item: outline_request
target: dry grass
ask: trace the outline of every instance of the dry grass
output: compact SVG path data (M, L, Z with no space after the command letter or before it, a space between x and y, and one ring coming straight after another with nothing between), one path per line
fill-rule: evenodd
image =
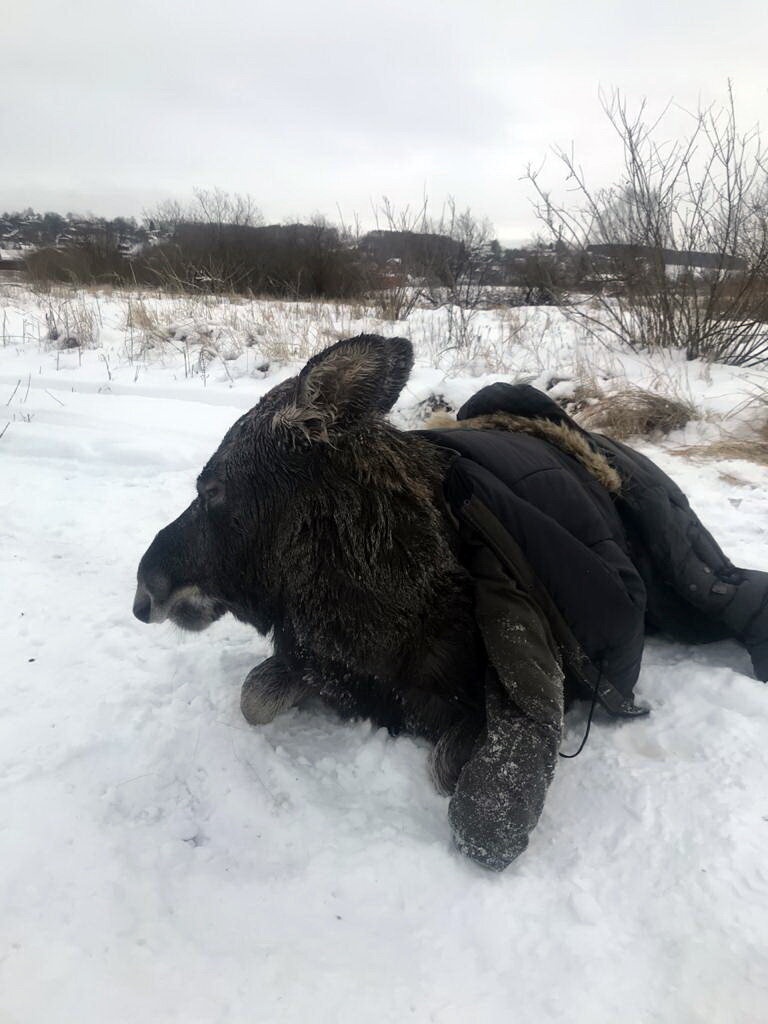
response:
M101 322L99 303L91 304L82 295L74 294L65 298L56 297L52 292L47 298L44 308L44 316L46 327L46 340L50 346L57 349L86 348L98 347Z
M723 471L719 471L718 475L721 480L731 486L738 487L746 487L751 486L749 482L743 478L738 476L735 474Z
M504 311L495 324L478 316L478 310L463 310L455 306L444 306L426 318L416 320L415 325L398 326L398 333L419 338L431 364L450 374L466 372L481 372L520 376L521 352L531 357L525 372L530 368L530 380L545 369L547 359L539 357L538 346L540 337L530 329L530 311L526 306ZM390 333L385 327L381 333Z
M366 308L359 305L348 305L329 300L300 303L273 300L263 301L237 296L237 301L230 301L230 297L187 295L172 297L135 294L126 296L123 329L126 335L126 350L130 361L149 358L152 351L160 357L166 349L182 353L187 373L196 373L198 367L215 359L228 363L250 350L259 370L263 365L305 360L333 342L360 332Z
M764 419L766 400L763 394L757 398L757 405L763 408L761 422L750 437L725 436L718 440L708 444L683 447L672 451L671 454L694 459L719 460L738 460L750 462L768 468L768 419ZM726 481L741 485L748 485L749 482L722 471L719 476Z
M695 459L699 458L711 460L739 460L751 462L764 467L768 467L768 439L756 437L749 439L725 439L706 445L691 446L671 451L674 455L687 457Z
M628 388L599 398L584 408L577 418L582 426L592 431L602 432L618 439L625 439L634 437L659 438L685 426L691 421L698 418L698 412L692 403L681 398L666 396L638 388Z
M580 376L578 382L575 386L571 397L566 399L562 403L569 415L580 420L583 413L585 420L589 418L589 410L597 406L606 399L605 392L594 376Z

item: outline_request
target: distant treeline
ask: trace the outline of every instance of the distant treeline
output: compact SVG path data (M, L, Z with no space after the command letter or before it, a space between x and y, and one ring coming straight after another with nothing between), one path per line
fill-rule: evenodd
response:
M552 273L541 274L540 260L553 261L554 251L503 248L492 235L489 225L476 222L467 211L439 224L393 225L364 233L354 233L316 217L309 223L263 225L258 211L249 201L218 192L197 194L197 205L186 209L168 202L145 216L140 224L133 218L110 219L27 210L0 216L0 248L22 263L29 278L39 284L62 282L86 285L155 286L182 291L230 292L293 298L361 298L392 289L414 287L434 295L477 295L482 289L509 285L531 292L530 300L546 298L541 285Z

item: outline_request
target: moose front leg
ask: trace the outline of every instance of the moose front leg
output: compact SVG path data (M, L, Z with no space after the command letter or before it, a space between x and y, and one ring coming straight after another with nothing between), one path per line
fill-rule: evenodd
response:
M310 692L310 688L300 673L290 667L278 656L272 656L250 671L243 684L241 694L241 711L246 720L253 725L263 725L269 723L279 714L293 707Z

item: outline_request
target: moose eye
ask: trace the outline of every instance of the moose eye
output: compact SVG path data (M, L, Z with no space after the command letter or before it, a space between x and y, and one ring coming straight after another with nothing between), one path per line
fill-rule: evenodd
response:
M208 507L215 507L220 505L224 499L224 485L218 480L213 479L199 485L198 490L200 496Z

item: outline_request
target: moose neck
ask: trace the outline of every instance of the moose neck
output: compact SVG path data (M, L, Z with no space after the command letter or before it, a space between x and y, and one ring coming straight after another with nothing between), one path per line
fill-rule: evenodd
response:
M438 619L444 622L446 607L457 593L460 570L451 549L449 528L441 508L441 488L445 465L445 453L416 437L383 425L374 430L349 432L318 462L317 479L296 496L293 513L285 520L276 548L281 554L278 574L283 625L303 655L344 665L367 674L380 674L407 657L411 649L439 631Z

